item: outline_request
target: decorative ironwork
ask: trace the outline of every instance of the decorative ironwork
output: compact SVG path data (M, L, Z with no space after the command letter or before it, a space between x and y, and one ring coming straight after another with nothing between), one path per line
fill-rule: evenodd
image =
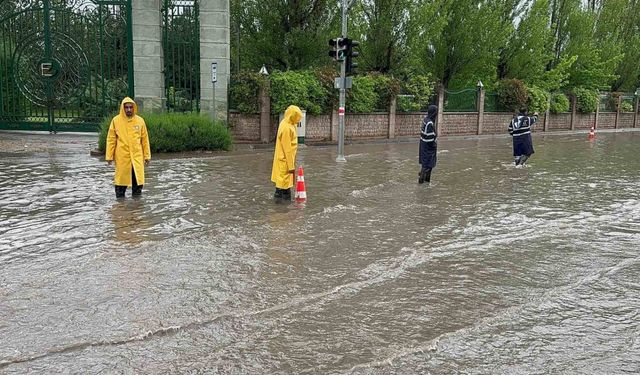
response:
M44 41L41 35L34 35L21 43L14 55L12 63L16 85L27 99L34 104L42 106L68 104L72 98L76 97L84 91L89 81L89 60L78 43L69 37L58 33L52 33L51 38L52 52L50 57L44 57ZM53 93L52 97L47 96L47 85L52 85Z
M116 110L122 97L132 94L131 70L132 52L130 16L131 8L130 0L0 0L0 127L47 130L95 130L102 117Z

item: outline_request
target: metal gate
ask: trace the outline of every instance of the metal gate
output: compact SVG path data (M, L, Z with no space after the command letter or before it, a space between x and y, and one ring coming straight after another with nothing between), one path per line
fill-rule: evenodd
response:
M199 113L200 107L200 39L199 6L198 0L163 0L162 15L162 29L165 85L166 95L166 107L167 111L184 112L194 111Z
M0 0L0 129L64 131L96 131L98 123L106 116L117 110L120 102L124 96L134 96L131 15L131 0Z

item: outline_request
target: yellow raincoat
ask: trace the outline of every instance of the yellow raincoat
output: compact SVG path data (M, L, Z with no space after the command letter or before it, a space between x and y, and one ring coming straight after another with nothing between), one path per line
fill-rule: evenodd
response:
M135 171L136 179L138 185L144 185L145 181L144 168L144 161L151 159L150 145L145 120L137 115L138 107L131 98L127 97L122 100L119 114L113 118L110 125L107 137L105 161L115 160L115 168L114 185L125 186L132 186L132 178L131 174L132 164ZM132 117L127 117L124 110L124 103L133 103L134 107L134 113Z
M296 158L298 141L296 127L302 118L302 113L299 107L292 105L286 109L283 119L279 125L276 140L273 162L271 179L279 189L288 189L292 187L294 183L294 175Z

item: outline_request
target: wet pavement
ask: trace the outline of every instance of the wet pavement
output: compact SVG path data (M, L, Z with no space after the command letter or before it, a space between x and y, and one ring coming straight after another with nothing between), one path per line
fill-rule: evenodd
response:
M44 373L403 374L635 374L640 367L640 259L640 159L637 155L640 132L601 133L590 143L585 134L534 136L536 153L523 170L512 167L510 138L450 139L439 141L438 163L431 186L417 184L417 144L411 143L346 146L347 163L335 163L335 147L305 147L298 156L305 169L307 205L275 205L270 174L272 150L249 150L209 155L155 156L147 170L147 180L142 199L116 201L112 185L113 168L88 153L98 140L93 136L0 134L0 374Z

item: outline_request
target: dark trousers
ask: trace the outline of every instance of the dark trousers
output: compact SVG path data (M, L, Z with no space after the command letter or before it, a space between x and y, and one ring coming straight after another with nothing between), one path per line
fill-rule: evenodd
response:
M282 189L276 188L275 195L274 193L274 198L278 203L280 202L291 201L292 196L291 189Z
M135 172L133 166L131 171L132 175L132 196L139 196L143 193L142 192L143 185L139 185L137 184L137 180L135 174ZM115 188L116 198L123 198L125 197L125 193L127 189L127 186L115 185Z

